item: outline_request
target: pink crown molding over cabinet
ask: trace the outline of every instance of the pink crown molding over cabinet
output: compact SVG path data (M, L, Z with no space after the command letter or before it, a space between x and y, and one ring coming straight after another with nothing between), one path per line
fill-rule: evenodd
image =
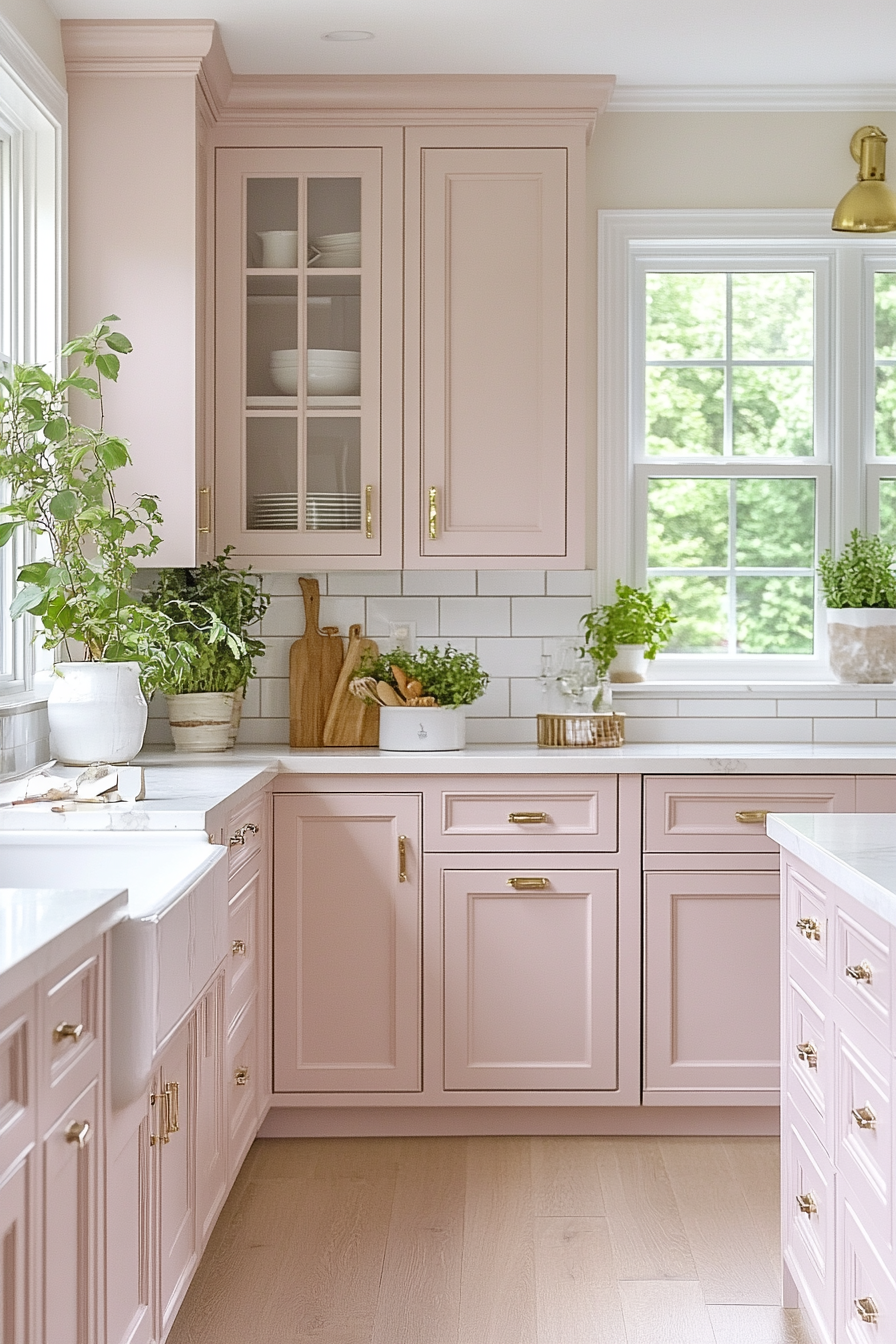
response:
M71 327L85 327L114 310L136 346L109 401L110 424L132 441L134 487L159 493L166 524L162 564L191 564L232 540L241 558L288 569L325 561L327 567L527 567L581 568L584 564L584 461L581 278L584 272L584 147L615 83L607 76L467 76L285 77L233 76L213 22L75 21L62 24L69 81L73 194L71 206ZM230 322L213 358L213 296L207 288L214 252L215 151L303 152L301 146L332 153L329 175L339 175L342 150L370 148L381 151L382 242L375 255L367 230L363 309L368 330L380 319L381 385L373 397L367 361L362 434L361 522L341 530L248 529L244 467L234 462L234 441L244 441L243 419L232 406L239 333ZM222 275L229 223L224 228L217 281L222 304L245 271ZM405 322L396 310L405 287Z

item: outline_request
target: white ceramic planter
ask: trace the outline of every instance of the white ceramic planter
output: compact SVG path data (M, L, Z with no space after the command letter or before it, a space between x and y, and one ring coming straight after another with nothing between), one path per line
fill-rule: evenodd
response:
M379 715L379 746L381 750L400 751L445 751L462 749L466 743L466 707L392 707L382 706Z
M167 697L169 721L176 752L217 752L227 750L229 746L233 710L234 692L206 692L175 695Z
M830 665L839 682L850 684L890 684L896 680L896 609L882 608L835 609L827 608L827 619Z
M233 694L233 705L228 740L228 747L231 748L236 745L244 702L244 687L239 687Z
M647 661L645 654L645 644L619 644L616 656L609 665L609 678L612 683L634 683L646 681Z
M141 750L147 721L147 704L140 685L138 662L82 662L58 664L48 699L48 711L51 755L63 764L88 765L94 762L122 763L131 760Z

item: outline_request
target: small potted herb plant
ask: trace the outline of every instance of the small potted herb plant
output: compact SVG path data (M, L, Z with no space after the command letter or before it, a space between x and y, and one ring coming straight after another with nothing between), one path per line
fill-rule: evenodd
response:
M153 588L144 597L145 605L170 619L169 640L173 647L189 648L189 654L171 666L159 683L168 700L169 721L177 750L216 751L235 745L245 687L255 671L255 660L265 652L264 642L251 631L257 628L271 600L263 591L261 578L249 569L235 570L229 567L230 545L219 556L196 569L162 569Z
M484 693L489 679L475 654L458 652L449 644L442 650L437 646L421 648L414 653L401 650L362 659L351 685L352 692L371 703L380 703L379 747L385 750L423 751L462 749L466 742L466 708Z
M831 668L840 682L852 684L862 683L885 684L896 680L896 547L885 542L877 535L863 534L855 528L838 559L830 549L820 556L818 567L827 608L827 622Z
M646 662L655 658L657 653L668 643L676 619L668 602L655 600L649 591L628 586L617 580L615 602L597 607L582 618L585 631L584 652L592 658L598 677L609 676L611 682L630 683L645 681Z

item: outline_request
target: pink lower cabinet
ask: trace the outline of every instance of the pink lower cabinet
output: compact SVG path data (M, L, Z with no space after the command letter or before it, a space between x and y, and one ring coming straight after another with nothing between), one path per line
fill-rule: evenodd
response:
M275 797L274 920L274 1091L279 1092L415 1092L421 1089L421 800L418 794L294 793Z
M779 1080L779 999L778 976L779 911L779 875L770 871L698 872L649 872L645 877L645 936L644 1102L659 1105L777 1105Z
M617 1087L617 872L588 869L561 870L544 867L484 871L444 869L442 876L444 936L444 1085L447 1090L611 1090Z
M197 1255L197 1229L194 1166L196 1159L196 1014L187 1018L160 1055L152 1098L153 1135L159 1155L157 1170L160 1292L159 1321L161 1336L166 1335L188 1285Z
M102 1154L99 1123L101 1103L99 1079L94 1079L85 1091L75 1098L42 1138L43 1201L41 1261L43 1265L43 1339L52 1344L93 1344L97 1337L99 1246L98 1198Z

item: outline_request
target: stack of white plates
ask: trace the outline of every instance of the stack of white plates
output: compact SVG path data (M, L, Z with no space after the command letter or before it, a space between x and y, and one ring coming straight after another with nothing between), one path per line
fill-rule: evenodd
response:
M309 349L307 353L307 390L309 395L342 396L351 396L360 394L360 352L328 349ZM272 361L271 372L277 386L276 379Z
M309 240L309 265L319 268L355 268L361 266L361 232L352 232L322 235Z
M298 523L298 496L296 492L255 495L250 503L249 514L249 525L250 529L269 530L296 530Z
M294 349L288 350L275 350L271 352L269 367L272 382L279 392L284 395L291 396L297 395L298 376L298 351Z
M361 526L361 498L359 493L317 492L309 492L306 496L306 529L318 531L359 531Z

